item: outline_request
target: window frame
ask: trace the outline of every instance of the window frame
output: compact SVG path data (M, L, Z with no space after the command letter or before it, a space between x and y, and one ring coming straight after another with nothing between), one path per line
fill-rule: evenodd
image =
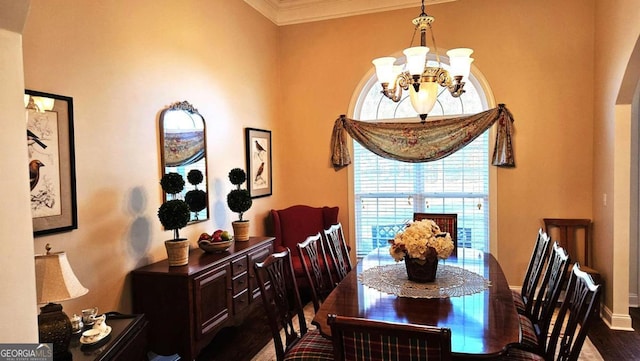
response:
M497 167L489 166L488 178L489 182L488 186L489 212L489 234L488 251L498 258L498 248L497 229L498 225L497 218L498 203L497 196ZM355 118L354 114L359 114L366 95L364 91L372 86L378 86L375 74L375 70L372 66L364 75L354 90L350 101L348 110L346 115L351 118ZM355 200L354 182L355 178L354 173L354 166L347 167L347 180L349 220L350 227L348 229L349 239L353 240L351 249L352 257L356 257L356 249L355 245L356 235L356 218L354 206ZM486 79L473 63L468 81L474 85L483 100L483 107L487 109L493 108L497 106L493 93ZM488 147L487 152L490 152L490 149L495 142L496 131L494 126L489 131ZM378 119L371 122L396 121L402 121L397 119ZM443 63L448 63L448 57L440 54L440 58ZM353 155L353 142L348 142L349 150ZM428 54L429 60L435 59L435 54ZM399 52L393 55L397 58L401 58L402 54Z

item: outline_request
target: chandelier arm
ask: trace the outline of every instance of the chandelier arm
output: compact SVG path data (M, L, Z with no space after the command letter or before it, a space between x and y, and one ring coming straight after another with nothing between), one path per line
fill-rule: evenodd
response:
M455 76L453 81L451 85L447 87L453 97L460 97L466 91L462 88L464 88L465 82L462 81L462 76Z
M393 86L389 89L389 84L382 84L383 89L382 94L396 103L402 99L402 94L403 90L408 90L409 85L412 83L412 77L408 72L404 72L399 74L393 82Z

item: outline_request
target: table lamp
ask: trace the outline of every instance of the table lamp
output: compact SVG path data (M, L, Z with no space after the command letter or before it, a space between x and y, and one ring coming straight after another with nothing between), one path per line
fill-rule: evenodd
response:
M51 246L46 244L46 254L35 255L37 299L38 304L44 304L38 317L39 343L53 343L53 360L68 360L72 357L68 350L71 337L72 326L68 317L62 310L62 305L54 303L79 297L89 292L79 281L73 272L66 256L66 252L59 252L51 253Z

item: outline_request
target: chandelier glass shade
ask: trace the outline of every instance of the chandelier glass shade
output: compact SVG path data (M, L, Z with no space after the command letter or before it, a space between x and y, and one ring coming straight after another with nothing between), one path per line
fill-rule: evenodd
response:
M474 50L467 48L458 48L447 51L447 55L449 59L450 71L445 70L441 65L433 31L431 25L435 18L426 14L424 10L424 0L422 0L422 13L412 21L415 26L415 31L420 31L420 46L409 47L403 51L406 60L406 64L396 65L396 57L382 57L373 60L378 80L382 86L382 93L394 102L401 100L403 91L409 90L411 103L423 122L436 103L438 93L438 85L446 88L453 97L458 97L464 93L464 85L469 75L471 64L474 59L470 57ZM430 50L426 45L426 35L428 29L430 31L438 66L427 66L427 55Z

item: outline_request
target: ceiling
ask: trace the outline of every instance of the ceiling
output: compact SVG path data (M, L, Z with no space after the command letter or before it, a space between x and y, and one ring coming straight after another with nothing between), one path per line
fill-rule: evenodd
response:
M414 7L419 10L421 4L419 0L243 0L277 25L286 25L330 19L342 17ZM457 0L425 0L426 5L455 1Z

